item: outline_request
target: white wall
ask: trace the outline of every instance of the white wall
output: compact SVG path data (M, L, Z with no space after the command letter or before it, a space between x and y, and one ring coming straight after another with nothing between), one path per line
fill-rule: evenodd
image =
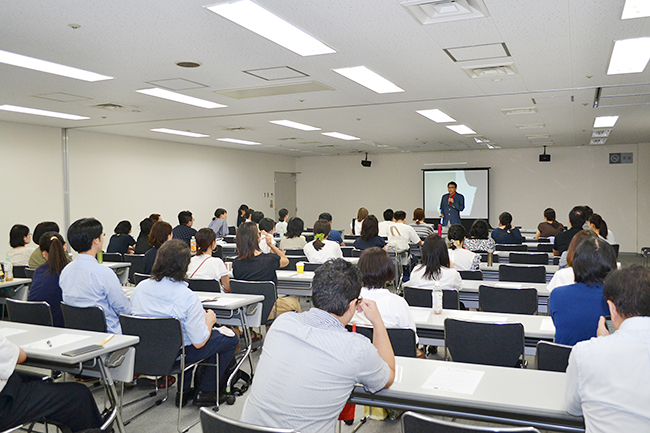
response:
M410 217L413 209L422 206L422 168L453 168L454 166L423 166L426 163L467 162L457 167L490 167L490 224L496 225L499 212L508 211L513 214L513 223L533 230L543 218L543 210L547 207L554 207L560 221L568 225L568 213L574 205L588 204L605 219L621 245L621 251L639 251L641 246L650 245L650 232L644 218L650 211L650 195L647 190L650 180L650 144L635 145L564 147L549 149L553 160L549 163L538 162L539 149L495 150L370 155L373 167L365 168L360 165L361 155L297 158L296 167L298 173L298 213L310 226L321 211L329 211L333 215L335 228L347 228L359 207L364 206L381 220L384 208L404 209ZM610 152L634 152L634 164L609 165L608 158Z

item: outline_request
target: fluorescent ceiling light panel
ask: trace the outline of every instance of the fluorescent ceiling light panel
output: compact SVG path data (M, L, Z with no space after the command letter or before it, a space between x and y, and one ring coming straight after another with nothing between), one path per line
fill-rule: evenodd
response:
M277 44L302 56L309 56L334 53L337 52L298 28L249 0L241 0L205 7L209 10L257 34Z
M261 145L261 143L237 139L229 138L219 138L218 141L229 142L237 144L250 145Z
M192 97L178 93L158 88L146 89L136 90L136 92L164 99L186 104L208 109L227 107L225 105L219 104L214 102Z
M345 134L344 134L337 132L330 132L326 133L322 133L322 135L324 135L343 140L360 140L360 138Z
M359 66L355 67L343 68L337 69L333 69L333 71L379 94L404 92L405 91L388 80L364 66Z
M419 110L415 112L437 123L457 122L452 118L445 113L438 109L431 109L427 110Z
M593 128L609 128L614 127L619 117L620 116L599 116L601 117L596 117L595 122L594 120Z
M446 127L455 132L459 134L467 135L468 134L475 134L477 133L470 128L465 125L446 125Z
M642 37L615 41L607 73L609 75L633 73L638 73L643 72L650 58L650 37Z
M621 18L622 20L628 19L644 17L650 16L650 3L646 0L626 0Z
M114 79L112 77L103 75L88 71L51 62L9 52L0 50L0 62L11 65L48 73L91 82Z
M9 105L0 105L0 110L13 112L27 114L37 115L41 116L58 118L70 120L82 120L91 119L88 117L80 116L71 114L49 111L31 108Z
M297 129L305 131L314 131L321 130L321 128L315 127L308 125L295 122L288 120L273 120L275 121L270 121L270 123L278 125Z
M152 129L149 131L171 134L191 137L196 138L200 138L209 137L209 135L208 135L186 131L175 130L166 128L155 128L157 129Z

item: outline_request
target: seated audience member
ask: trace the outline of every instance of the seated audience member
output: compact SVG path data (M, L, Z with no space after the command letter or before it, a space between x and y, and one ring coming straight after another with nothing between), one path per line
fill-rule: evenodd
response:
M612 247L604 241L596 237L587 237L577 246L572 263L576 284L557 287L551 293L548 303L548 309L556 329L555 336L555 342L560 344L571 345L595 336L599 317L608 314L608 307L603 295L603 282L607 274L616 268L616 262L615 253Z
M150 279L141 281L136 287L131 298L134 315L149 317L177 317L181 322L185 347L186 363L192 363L202 360L206 360L213 365L216 361L216 355L219 354L219 379L224 381L223 375L234 355L239 340L233 331L225 327L213 329L217 320L213 310L204 310L197 295L191 291L185 279L190 261L191 255L189 248L182 240L172 239L164 244L158 252ZM197 394L192 396L190 390L192 374L191 368L185 373L183 406L193 397L195 406L214 405L216 401L216 368L206 366L197 377ZM176 405L180 405L180 393L176 398ZM205 229L214 235L211 229Z
M306 244L306 238L301 234L304 230L304 223L302 219L298 217L294 217L289 220L286 233L284 237L280 241L280 249L284 250L291 249L302 249Z
M559 233L565 230L566 228L563 224L559 223L556 219L556 215L555 210L551 208L547 208L544 212L544 216L545 220L538 225L535 237L535 239L555 237Z
M413 213L413 220L414 222L409 225L413 227L416 233L420 239L426 239L427 236L434 234L434 230L430 224L425 223L425 214L423 208L416 208Z
M212 257L212 252L216 246L216 236L214 231L209 228L202 228L196 233L197 251L196 255L191 258L187 272L187 279L210 280L215 280L220 281L221 286L226 292L230 292L229 277L229 273L223 261L217 257Z
M491 236L497 244L523 244L523 238L518 228L511 225L512 219L512 215L507 212L502 212L499 217L499 227L492 231Z
M145 218L139 224L140 228L140 232L137 239L134 251L134 254L144 254L153 247L149 243L149 235L152 227L154 223L150 218Z
M569 220L571 228L565 231L558 233L555 237L553 251L555 256L560 256L563 252L567 250L573 236L577 233L582 230L585 223L585 209L581 206L576 206L569 212Z
M377 218L373 215L369 215L363 222L361 232L361 237L355 240L353 244L354 247L359 250L363 250L374 247L384 248L386 241L382 237L378 236L378 231L379 231Z
M34 243L38 243L42 235L47 232L54 232L59 233L60 231L59 227L57 223L52 221L45 221L40 223L35 227L33 235L33 239ZM41 253L40 249L36 248L31 254L29 261L29 268L35 269L42 264L46 262L46 260Z
M422 244L422 241L413 228L405 223L406 217L406 212L399 210L394 213L395 222L389 229L388 242L390 243L395 240L392 238L401 238L401 243L414 244Z
M102 308L106 319L108 333L121 334L121 328L118 318L119 314L131 314L131 305L123 291L119 279L113 270L98 263L95 257L102 250L104 241L102 224L94 218L84 218L74 222L68 230L68 240L73 249L79 253L76 258L62 270L59 280L59 284L63 293L63 301L67 304L78 307L87 307L98 306Z
M465 240L466 230L461 224L452 224L448 231L448 237L450 244L448 251L450 261L454 269L466 271L479 270L481 258L480 254L475 253L464 248L463 245Z
M605 279L603 292L615 332L610 335L605 324L605 317L601 316L598 323L597 337L578 343L572 348L566 375L565 405L570 414L584 417L587 432L650 432L650 387L645 385L650 374L650 270L640 266L632 267L614 271Z
M263 212L259 211L252 211L250 218L251 221L259 225L259 223L265 216Z
M590 229L589 225L589 221L591 217L594 213L592 208L587 205L583 205L585 206L580 206L583 211L584 219L585 223L583 225L582 229L586 229L584 230Z
M242 204L238 209L237 224L236 226L238 227L244 222L247 220L247 212L249 208L246 204Z
M412 272L410 277L409 286L420 288L435 288L460 290L462 286L462 280L460 275L456 269L451 268L447 247L443 238L436 234L427 237L422 246L422 251L421 264L416 267Z
M213 230L217 238L223 238L229 234L229 231L227 223L227 212L224 208L219 208L214 211L214 216L208 227L209 229Z
M67 254L65 251L65 242L62 236L55 232L45 232L39 242L39 249L47 261L36 269L33 275L28 297L28 301L45 301L50 305L54 326L59 327L64 327L63 317L61 310L62 292L59 282L59 278L64 267L69 263Z
M179 239L186 243L189 246L192 237L196 235L197 231L194 229L192 227L194 220L192 213L189 211L181 211L178 216L179 225L173 228L172 235L173 239Z
M242 412L241 420L248 423L273 428L286 428L305 433L335 432L338 417L356 384L361 384L370 392L376 392L391 385L395 375L395 362L391 344L381 316L374 301L359 298L362 278L360 271L353 265L340 258L322 265L315 273L313 280L312 308L307 312L299 314L292 313L283 315L274 322L266 337L252 386ZM346 331L345 327L357 310L362 310L375 329L372 343L364 336Z
M118 253L122 254L133 253L136 242L130 234L132 227L131 222L124 220L118 223L114 230L114 235L110 239L107 249L107 253Z
M10 231L10 246L13 248L7 252L6 257L9 258L14 266L27 266L31 255L34 251L34 248L30 245L31 239L30 231L28 227L20 224L15 224Z
M149 239L149 244L153 247L145 253L144 264L144 274L151 274L157 253L162 244L168 240L172 239L172 228L170 224L163 221L155 222L150 232Z
M568 249L562 256L565 260L566 266L561 268L553 274L552 280L548 283L547 288L550 291L557 287L570 285L575 283L575 278L572 266L576 248L582 241L588 237L596 237L597 235L592 230L581 230L572 239ZM562 262L562 257L559 261Z
M495 252L496 244L495 240L489 237L489 226L486 220L477 219L472 225L469 232L469 238L466 238L464 242L464 248L474 252L486 252L491 253Z
M387 238L389 234L389 229L394 223L394 212L391 208L384 210L383 215L384 221L379 222L379 236L385 237Z
M341 246L345 246L343 239L340 232L336 230L332 229L331 228L329 236L326 238L329 240L336 242ZM325 220L329 222L331 227L332 221L332 216L329 212L324 212L319 215L319 220Z
M361 233L362 228L362 224L365 219L369 213L367 209L363 207L358 209L357 217L353 219L350 225L351 230L351 234L359 236Z
M606 223L599 214L594 213L589 219L589 228L596 233L599 237L607 242L611 245L616 244L616 241L613 233L609 230Z
M271 252L268 242L269 242L267 238L270 238L270 244L277 245L274 239L275 223L272 219L268 218L263 218L259 221L258 226L260 233L260 240L259 247L262 252L267 254Z
M259 248L260 235L256 224L251 221L242 224L237 231L236 240L238 257L233 262L233 275L235 279L251 281L272 281L277 285L277 277L276 270L287 266L289 261L285 254L274 245L273 245L267 237L267 242L271 252L270 254L262 253ZM300 311L300 302L295 298L287 296L285 297L278 297L276 303L278 315L288 311Z
M285 236L288 226L288 210L284 208L279 210L278 214L279 220L275 227L275 231L277 235L281 238Z
M314 223L314 240L308 243L304 246L303 250L307 258L310 263L324 263L330 259L341 258L343 257L340 246L334 241L327 240L327 238L331 229L330 223L325 220L319 220Z
M154 223L159 221L163 221L163 220L160 214L154 213L152 213L149 217L150 220Z
M38 380L24 376L18 371L14 371L17 364L24 362L27 357L25 351L9 341L4 336L0 334L0 403L0 431L8 431L15 427L45 418L65 425L73 432L80 432L89 429L102 427L102 419L92 394L86 385L72 382L56 383Z

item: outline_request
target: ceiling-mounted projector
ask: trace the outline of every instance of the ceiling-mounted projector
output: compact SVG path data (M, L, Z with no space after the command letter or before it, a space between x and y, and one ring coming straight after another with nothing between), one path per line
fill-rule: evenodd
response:
M366 153L366 155L365 160L363 160L361 161L361 165L365 167L371 167L372 161L368 160L368 153Z

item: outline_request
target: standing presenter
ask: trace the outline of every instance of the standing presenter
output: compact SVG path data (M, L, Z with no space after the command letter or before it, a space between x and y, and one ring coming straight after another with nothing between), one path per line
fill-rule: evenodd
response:
M464 196L456 191L458 185L452 181L448 183L448 194L443 194L440 205L440 218L442 219L441 226L446 226L452 224L461 224L460 212L464 210L465 204Z

